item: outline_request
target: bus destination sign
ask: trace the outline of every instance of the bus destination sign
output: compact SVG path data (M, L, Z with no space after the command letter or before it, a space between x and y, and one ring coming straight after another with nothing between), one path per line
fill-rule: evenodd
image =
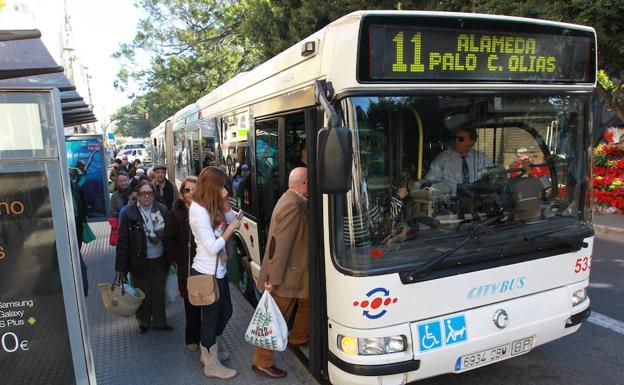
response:
M590 33L580 36L557 34L509 32L457 29L441 29L426 27L374 25L368 27L367 63L359 62L369 69L360 73L363 80L380 81L400 80L405 81L502 81L540 83L569 82L594 82L593 43Z

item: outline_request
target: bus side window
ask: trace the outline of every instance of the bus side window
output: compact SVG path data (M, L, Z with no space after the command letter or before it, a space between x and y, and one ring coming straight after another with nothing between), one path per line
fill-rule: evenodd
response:
M250 174L251 168L248 162L248 154L249 148L245 145L239 145L236 150L236 153L228 155L228 159L230 159L234 171L232 172L231 185L233 195L236 199L237 203L237 207L242 208L248 213L254 212L252 205L251 175Z
M305 130L305 114L301 111L300 113L292 114L285 117L285 135L286 141L285 145L286 157L286 181L291 170L297 167L307 167L307 158Z

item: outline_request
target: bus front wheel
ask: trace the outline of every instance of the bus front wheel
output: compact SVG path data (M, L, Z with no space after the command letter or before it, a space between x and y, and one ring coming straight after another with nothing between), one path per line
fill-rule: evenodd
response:
M257 291L253 277L249 258L245 252L240 245L237 245L237 251L239 266L239 289L243 296L254 305L255 305L257 301L257 297L256 293Z

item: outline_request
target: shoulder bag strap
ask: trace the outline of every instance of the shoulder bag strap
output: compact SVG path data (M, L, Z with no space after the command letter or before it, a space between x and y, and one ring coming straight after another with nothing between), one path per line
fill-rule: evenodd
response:
M189 235L188 248L188 277L191 277L191 267L192 263L191 252L191 248L192 230ZM219 261L219 257L217 254L215 269L213 276L216 277L216 274L218 266Z
M188 250L188 276L186 277L191 277L191 267L192 263L191 254L191 247L192 231L189 225L189 231Z

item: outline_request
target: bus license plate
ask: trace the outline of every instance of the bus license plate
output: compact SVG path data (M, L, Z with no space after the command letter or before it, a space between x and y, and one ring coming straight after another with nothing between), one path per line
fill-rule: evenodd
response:
M532 349L534 338L532 337L525 338L478 352L462 356L457 359L455 370L457 372L474 369L474 368L482 366L528 352Z

